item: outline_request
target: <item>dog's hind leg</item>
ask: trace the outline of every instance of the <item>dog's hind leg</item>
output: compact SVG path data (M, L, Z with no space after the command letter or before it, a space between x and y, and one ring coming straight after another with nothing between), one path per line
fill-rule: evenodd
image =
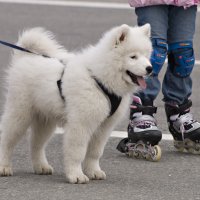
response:
M56 126L54 122L50 121L40 120L42 119L36 118L38 119L34 119L31 128L32 128L31 141L31 150L32 162L34 171L36 174L45 175L49 175L53 173L53 168L48 163L45 152L45 149L47 142L52 135L54 131Z
M13 110L8 110L11 112L5 112L3 116L2 117L1 125L2 131L0 145L0 176L10 176L13 174L11 161L12 155L14 148L17 143L26 132L27 129L30 124L30 116L26 113L24 112L14 108L9 108Z

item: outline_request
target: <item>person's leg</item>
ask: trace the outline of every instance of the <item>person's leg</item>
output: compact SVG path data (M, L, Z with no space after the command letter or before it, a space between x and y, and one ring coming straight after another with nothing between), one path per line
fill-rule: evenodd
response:
M147 23L151 24L151 34L153 50L151 57L151 63L153 67L152 75L146 78L147 88L144 90L140 90L135 93L133 99L132 104L130 108L130 121L128 127L128 139L123 139L116 148L123 153L128 149L127 146L130 147L129 143L133 143L135 147L132 149L138 151L137 146L142 152L142 156L147 157L149 156L149 152L154 152L154 150L150 149L151 145L155 145L158 144L162 136L161 131L157 128L157 124L155 119L153 115L156 113L156 107L153 106L153 103L158 94L160 90L160 82L158 78L158 75L164 63L167 53L167 43L166 43L168 24L168 6L150 6L148 7L136 8L136 14L138 18L138 25L141 26ZM141 145L136 144L141 141L146 145L143 145L144 149L141 149ZM153 160L159 159L159 154L157 158L152 156L152 153L150 156ZM132 154L130 155L135 155L134 151Z
M153 50L151 57L151 61L153 68L153 72L151 76L146 79L147 86L145 90L140 90L134 94L141 98L141 100L143 105L153 105L153 102L157 96L159 92L161 87L160 82L158 78L158 75L164 63L167 53L167 42L166 44L168 25L168 6L162 5L160 6L152 6L137 8L136 7L135 12L137 16L138 25L141 26L147 23L151 24L151 34Z
M153 103L158 94L160 90L160 82L158 78L158 75L164 63L167 53L167 44L166 42L168 26L168 6L162 5L160 6L151 6L139 8L136 8L135 12L136 12L139 27L140 26L149 23L151 26L151 35L153 50L151 57L151 62L153 69L152 75L146 78L147 88L144 90L140 90L133 94L137 97L133 97L133 101L131 106L130 117L130 123L128 127L128 132L131 139L135 141L135 137L137 136L137 131L140 136L142 132L145 137L144 141L147 137L149 141L153 146L160 141L161 137L161 133L158 129L153 115L156 113L156 109L153 105ZM142 124L139 123L141 120ZM137 138L141 139L139 136Z
M182 151L185 150L184 149L193 153L200 153L200 144L196 141L200 141L200 123L194 120L192 116L189 112L192 105L192 103L189 99L192 92L192 84L191 73L194 66L195 60L193 48L193 38L195 30L196 6L191 7L185 10L184 8L178 7L170 6L169 14L170 18L169 22L168 39L169 46L168 57L169 64L163 81L163 87L162 89L164 97L165 107L168 123L169 125L169 129L173 136L175 141L175 147Z
M197 6L193 6L187 9L182 8L184 7L169 6L169 18L168 41L169 48L168 53L168 62L169 60L168 66L163 82L162 86L162 90L164 98L164 102L170 102L179 104L183 104L187 100L191 94L192 90L192 80L190 76L194 65L194 61L193 42L193 38L195 30L195 23Z

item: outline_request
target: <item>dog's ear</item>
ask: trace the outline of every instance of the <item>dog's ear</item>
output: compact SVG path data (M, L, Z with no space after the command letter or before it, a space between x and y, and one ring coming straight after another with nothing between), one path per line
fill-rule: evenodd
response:
M151 27L149 23L146 24L140 27L146 36L147 35L149 38L151 35Z
M130 29L130 27L128 25L124 24L120 26L117 31L117 37L115 43L116 48L120 43L121 43L125 41L127 36Z

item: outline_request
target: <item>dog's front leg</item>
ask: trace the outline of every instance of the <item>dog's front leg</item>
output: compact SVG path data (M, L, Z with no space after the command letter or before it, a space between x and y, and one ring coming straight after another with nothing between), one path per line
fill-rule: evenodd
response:
M90 130L86 129L83 127L77 126L79 127L73 127L71 126L66 129L64 137L64 160L66 177L69 183L87 183L89 182L89 178L83 173L82 168L82 162L84 159L87 149L88 144L90 137Z
M124 97L120 105L120 106L114 115L106 119L99 127L95 132L93 136L90 141L85 159L83 163L83 166L85 174L91 179L97 179L101 180L102 179L106 179L106 175L104 171L100 168L99 164L99 160L103 154L104 148L109 137L112 131L115 126L124 115L124 114L128 107L129 103L129 96L125 97Z
M104 171L100 169L99 160L103 154L104 148L112 130L112 125L111 127L110 121L105 121L95 133L90 141L85 159L83 163L83 166L85 174L91 179L102 180L106 179L106 175Z

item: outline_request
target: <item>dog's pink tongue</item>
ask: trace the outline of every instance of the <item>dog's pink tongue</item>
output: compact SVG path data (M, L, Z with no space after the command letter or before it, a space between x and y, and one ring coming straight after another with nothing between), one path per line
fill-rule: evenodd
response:
M144 89L146 88L146 83L143 77L137 77L137 80L141 88Z

